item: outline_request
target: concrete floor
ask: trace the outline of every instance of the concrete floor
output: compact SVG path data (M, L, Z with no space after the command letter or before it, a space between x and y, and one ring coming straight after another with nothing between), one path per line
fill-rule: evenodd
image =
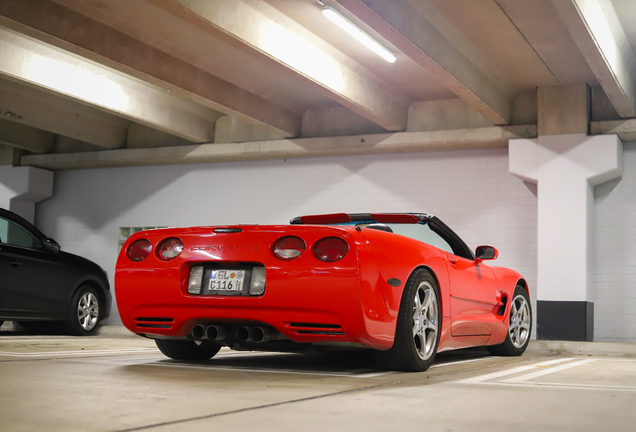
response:
M496 358L479 349L440 354L435 364L425 373L389 373L375 369L368 356L355 352L325 355L238 353L223 349L212 361L188 364L167 359L159 353L152 341L128 335L125 331L107 331L96 337L83 338L54 335L30 335L8 330L0 329L0 431L151 431L327 431L389 431L393 430L458 431L635 431L636 425L636 347L617 344L557 344L551 347L534 342L528 352L519 358Z

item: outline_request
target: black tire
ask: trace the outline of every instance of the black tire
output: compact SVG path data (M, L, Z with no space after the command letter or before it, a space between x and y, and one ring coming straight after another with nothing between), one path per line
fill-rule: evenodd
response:
M434 361L438 348L441 331L441 315L439 299L439 291L436 280L427 269L418 269L411 275L403 291L398 318L394 343L393 347L387 351L378 352L381 366L394 370L420 372L427 370ZM413 334L417 326L417 333Z
M221 347L220 345L207 341L198 341L198 342L186 340L155 339L156 345L163 354L173 359L180 360L208 360L218 353Z
M532 313L530 301L528 295L523 287L519 285L515 289L512 302L510 302L510 314L507 335L505 341L501 344L497 345L487 346L488 351L493 355L504 356L518 356L524 353L529 343L531 334L532 324Z
M81 286L75 293L72 298L69 309L67 318L65 321L65 327L70 334L81 336L86 336L94 334L101 318L100 303L100 299L96 290L89 286Z

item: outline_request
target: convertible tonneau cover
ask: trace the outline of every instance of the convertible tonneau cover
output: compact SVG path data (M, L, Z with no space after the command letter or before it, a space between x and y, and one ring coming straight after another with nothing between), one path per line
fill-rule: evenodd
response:
M360 222L399 223L418 223L427 221L433 216L422 213L358 213L354 214L338 213L333 214L311 215L296 217L289 222L292 224L344 224L352 222Z

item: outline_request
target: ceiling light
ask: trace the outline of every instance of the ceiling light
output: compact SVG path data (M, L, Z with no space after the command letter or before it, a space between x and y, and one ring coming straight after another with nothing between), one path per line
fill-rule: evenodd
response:
M324 15L348 33L387 61L391 63L395 62L396 58L392 53L350 21L327 5L322 11Z

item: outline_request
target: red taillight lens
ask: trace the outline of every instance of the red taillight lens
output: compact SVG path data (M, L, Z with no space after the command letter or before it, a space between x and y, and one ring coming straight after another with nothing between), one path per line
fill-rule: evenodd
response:
M183 249L183 244L181 240L177 238L169 238L162 241L159 245L157 251L159 257L165 260L171 260L179 256Z
M277 258L284 260L290 260L294 259L298 257L305 251L306 247L305 242L301 239L297 237L291 236L287 236L289 237L284 237L276 241L273 246L273 252Z
M349 248L348 244L342 239L334 237L328 237L317 242L314 248L314 252L317 258L322 261L329 262L337 261L345 257L348 252Z
M127 250L127 255L130 260L137 262L143 261L145 259L150 255L152 248L151 242L146 239L140 239L130 244Z

